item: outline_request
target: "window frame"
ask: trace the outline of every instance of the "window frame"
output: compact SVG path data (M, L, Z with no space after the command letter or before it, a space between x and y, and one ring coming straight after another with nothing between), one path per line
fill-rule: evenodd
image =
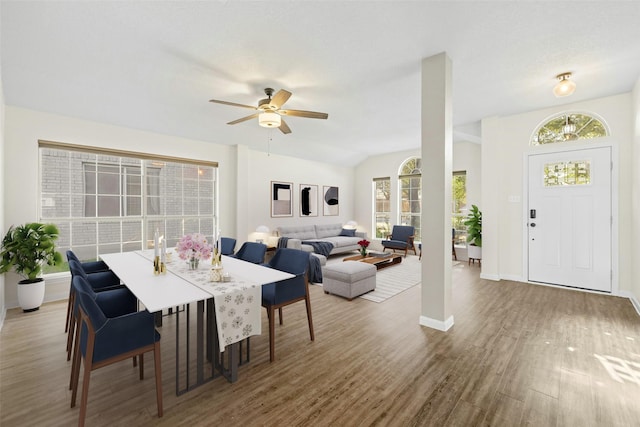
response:
M421 185L422 181L421 162L421 158L417 156L413 156L403 161L399 169L398 176L398 223L404 225L411 225L415 227L415 242L421 242L421 223L422 201L422 190ZM407 189L409 196L406 200L409 207L409 211L404 211L403 206L405 202L403 183L404 179L417 180L418 186L413 186L410 181ZM416 204L419 208L418 212L414 211ZM416 163L411 167L410 164L413 160ZM413 193L415 193L416 198L413 198ZM410 167L409 171L405 168Z
M100 253L124 252L149 248L153 241L153 232L157 228L161 230L161 234L167 234L167 244L172 247L184 233L200 232L212 238L214 231L219 228L218 163L120 150L98 148L48 141L38 141L39 170L39 190L38 217L41 222L58 224L61 231L61 237L58 242L58 250L64 253L68 248L76 251L83 260L97 259ZM83 203L86 190L85 177L85 163L82 157L87 154L96 157L86 163L95 165L96 169L104 164L118 169L118 199L123 200L123 168L140 168L140 214L128 215L119 205L119 215L99 216L97 210L94 216L84 216L85 208L77 203ZM49 178L45 173L46 164L43 156L54 153L46 150L61 150L66 152L68 176L51 175L64 181L63 191L57 192L44 187L44 180ZM151 173L157 180L160 210L158 214L148 212L151 197L146 193L150 188L148 171L160 170L160 173ZM45 197L60 201L70 204L68 209L63 208L62 215L58 216L56 212L46 213L45 208L48 202ZM182 208L169 213L165 205L178 199ZM175 187L176 181L180 187L176 195L166 185L170 178ZM63 266L47 269L46 274L65 271L69 266ZM195 212L185 212L185 204L196 201ZM162 178L162 168L175 173L170 177ZM96 177L96 196L99 192ZM176 172L180 174L177 179L173 179ZM73 206L73 199L80 200ZM71 171L71 161L75 167Z
M388 234L391 232L391 177L382 177L380 178L373 178L372 182L373 204L373 213L372 228L371 232L374 239L386 239ZM378 183L386 183L388 191L388 199L378 199L378 192L383 190L378 190ZM378 218L381 216L386 216L386 232L380 236L378 234ZM378 210L378 203L386 203L388 207L388 211Z

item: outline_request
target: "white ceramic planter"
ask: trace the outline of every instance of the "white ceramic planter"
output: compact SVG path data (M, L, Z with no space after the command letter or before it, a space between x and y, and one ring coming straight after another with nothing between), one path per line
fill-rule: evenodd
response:
M471 259L481 260L482 258L482 248L478 246L473 245L469 245L467 246L468 252L468 258Z
M26 312L38 310L44 300L45 290L45 281L41 277L37 282L29 283L26 279L18 282L17 290L18 296L18 301L22 309Z

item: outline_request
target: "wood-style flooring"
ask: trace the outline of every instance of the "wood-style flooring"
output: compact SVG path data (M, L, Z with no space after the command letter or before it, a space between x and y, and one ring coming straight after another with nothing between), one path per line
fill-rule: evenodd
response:
M251 338L251 363L241 366L238 381L232 385L221 377L178 398L175 394L175 322L167 316L161 329L164 417L157 419L152 358L147 356L144 381L139 381L136 369L127 361L97 370L92 374L87 415L87 426L214 426L317 426L475 426L640 426L640 318L627 299L506 281L495 282L479 279L479 267L460 264L453 268L453 301L455 326L446 333L419 326L420 285L379 304L359 298L350 301L324 293L319 286L311 286L316 342L309 341L304 302L284 308L284 326L276 325L276 362L269 363L267 322L263 313L263 335ZM63 426L77 424L78 407L71 409L68 387L70 363L66 361L64 325L67 301L46 304L34 314L9 309L0 336L0 426Z

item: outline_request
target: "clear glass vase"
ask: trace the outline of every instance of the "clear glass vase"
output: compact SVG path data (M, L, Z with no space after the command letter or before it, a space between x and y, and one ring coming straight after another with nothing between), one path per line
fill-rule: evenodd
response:
M198 268L200 259L193 257L189 259L189 268L192 270L194 270Z

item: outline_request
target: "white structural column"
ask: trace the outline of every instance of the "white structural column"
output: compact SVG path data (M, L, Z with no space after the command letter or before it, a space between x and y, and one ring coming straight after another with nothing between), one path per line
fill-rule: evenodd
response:
M422 60L422 115L421 119L422 133L422 213L421 218L422 254L422 303L420 324L443 331L447 330L454 324L452 304L451 277L452 273L451 248L451 205L452 163L452 69L451 61L444 52Z

